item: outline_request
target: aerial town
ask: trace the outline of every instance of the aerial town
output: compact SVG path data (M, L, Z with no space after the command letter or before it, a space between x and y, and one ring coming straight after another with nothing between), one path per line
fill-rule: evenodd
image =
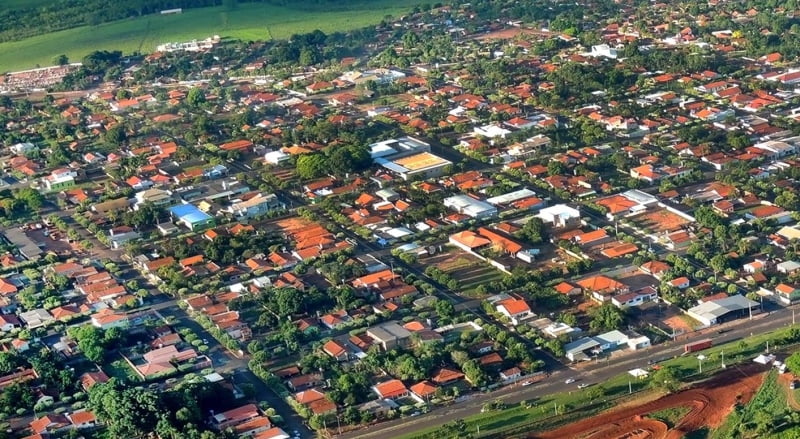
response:
M636 4L585 2L586 10L558 6L557 18L544 20L517 2L500 0L425 5L358 31L328 34L319 31L268 42L233 41L217 35L187 42L162 42L158 52L134 55L98 49L79 61L0 75L0 438L254 438L652 438L800 438L800 357L794 307L800 297L800 11L793 2L717 1Z

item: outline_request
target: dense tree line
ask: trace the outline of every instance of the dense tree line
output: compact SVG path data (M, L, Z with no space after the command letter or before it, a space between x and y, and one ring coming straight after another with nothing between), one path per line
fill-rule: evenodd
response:
M113 379L107 383L94 385L89 392L89 405L96 415L107 426L110 437L129 438L142 438L156 432L160 438L213 439L234 437L231 433L211 431L207 426L206 420L209 413L227 410L235 406L235 402L230 391L218 384L201 381L184 383L168 391L158 393L141 387L128 387Z

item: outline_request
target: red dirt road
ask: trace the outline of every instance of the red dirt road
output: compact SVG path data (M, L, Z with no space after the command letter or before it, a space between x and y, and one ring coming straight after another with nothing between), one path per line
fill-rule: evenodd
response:
M749 401L761 385L764 377L764 368L757 365L747 365L741 368L733 368L688 390L664 397L637 407L631 407L606 413L564 426L556 430L528 435L529 439L561 439L565 438L600 439L679 439L688 433L704 427L715 428L721 424L737 402L745 403ZM662 422L645 417L650 413L676 407L689 407L690 411L671 430Z

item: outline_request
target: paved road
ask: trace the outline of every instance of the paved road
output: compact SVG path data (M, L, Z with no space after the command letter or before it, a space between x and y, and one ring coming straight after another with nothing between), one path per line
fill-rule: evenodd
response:
M768 315L762 315L752 320L743 320L727 324L723 327L731 328L721 335L717 333L718 328L706 333L692 333L687 339L655 346L614 359L580 366L580 368L564 368L552 374L551 378L530 386L511 386L490 393L477 394L469 401L451 406L434 409L430 413L414 417L409 417L378 424L374 426L336 436L341 439L370 438L383 438L412 433L425 429L438 426L450 421L479 414L484 403L498 399L510 404L563 392L577 391L576 384L565 384L565 380L572 378L579 383L593 384L600 383L638 367L646 368L648 361L659 361L681 355L685 343L706 338L712 338L716 345L791 325L793 321L792 309L781 309Z

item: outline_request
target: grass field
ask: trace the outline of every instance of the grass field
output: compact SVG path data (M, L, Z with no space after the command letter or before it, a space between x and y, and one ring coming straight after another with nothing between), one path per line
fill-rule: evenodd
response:
M11 71L52 64L53 58L63 53L76 62L93 50L120 50L124 53L153 51L158 44L202 39L214 35L245 40L262 40L287 38L294 34L306 33L318 29L326 33L350 30L376 24L387 15L399 16L407 12L421 0L355 0L342 7L302 10L259 3L242 4L229 11L222 7L191 9L177 15L153 15L103 24L91 27L82 27L0 44L0 71ZM11 0L16 4L28 3L23 0ZM45 0L32 0L39 3Z

